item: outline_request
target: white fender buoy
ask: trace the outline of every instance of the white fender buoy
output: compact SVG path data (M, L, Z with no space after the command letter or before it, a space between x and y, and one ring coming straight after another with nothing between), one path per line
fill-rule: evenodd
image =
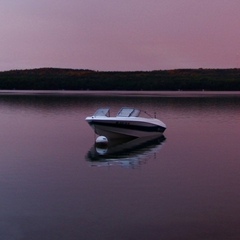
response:
M108 144L108 140L107 137L103 136L99 136L98 138L97 136L96 143L97 144L102 145L100 144L107 145Z
M108 149L108 141L107 137L103 136L99 136L99 138L98 136L95 142L96 148L96 152L100 155L105 155L107 153Z

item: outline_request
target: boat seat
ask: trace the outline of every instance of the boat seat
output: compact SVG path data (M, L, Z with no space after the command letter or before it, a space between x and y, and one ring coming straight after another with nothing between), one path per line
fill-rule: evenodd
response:
M94 116L104 116L109 117L110 115L109 109L110 110L109 108L100 108L102 109L98 109L94 114Z
M140 110L136 109L134 109L134 110L131 114L130 116L133 117L138 117L140 113Z
M117 117L137 117L139 115L140 111L140 110L132 108L122 108L117 115Z

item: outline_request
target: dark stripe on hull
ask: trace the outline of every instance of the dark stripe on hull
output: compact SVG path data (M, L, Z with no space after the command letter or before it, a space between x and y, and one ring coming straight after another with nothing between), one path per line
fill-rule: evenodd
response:
M136 131L149 132L157 132L162 133L164 132L166 128L159 126L146 126L136 125L126 124L108 123L92 121L93 122L89 122L90 125L99 126L109 127L116 128L127 129Z

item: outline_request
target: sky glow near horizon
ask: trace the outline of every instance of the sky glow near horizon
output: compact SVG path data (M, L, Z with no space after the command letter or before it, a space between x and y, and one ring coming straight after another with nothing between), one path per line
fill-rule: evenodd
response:
M37 1L31 0L2 0L0 14L0 71L15 69L25 69L47 67L101 70L106 71L118 71L152 70L186 68L240 68L240 0L234 0L144 0L124 0L120 1L106 0L41 0Z

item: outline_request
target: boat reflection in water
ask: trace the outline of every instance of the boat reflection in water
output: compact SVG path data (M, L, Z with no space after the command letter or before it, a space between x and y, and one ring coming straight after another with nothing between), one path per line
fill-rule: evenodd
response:
M116 165L128 168L134 168L145 163L150 157L155 155L162 148L163 144L167 139L163 136L156 138L138 138L130 140L118 139L110 140L107 145L101 145L95 144L89 151L86 156L86 160L90 162L91 166L95 166L99 167L104 166L116 166Z

